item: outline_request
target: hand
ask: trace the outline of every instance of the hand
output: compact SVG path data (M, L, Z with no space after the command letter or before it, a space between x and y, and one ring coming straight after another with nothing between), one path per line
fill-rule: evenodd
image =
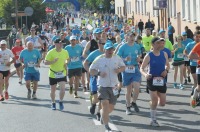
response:
M6 66L10 66L11 64L12 63L8 62L7 61Z
M125 58L125 61L130 61L131 60L131 56L130 58L129 56Z
M152 78L152 75L147 73L145 76L146 79L149 80Z
M115 69L114 68L114 72L118 74L119 72L120 74L120 72L119 68Z
M55 58L54 61L54 63L58 61L59 58Z
M100 72L100 77L104 78L105 77L107 76L107 73L103 72Z
M161 76L165 78L167 75L167 71L165 69L161 74Z

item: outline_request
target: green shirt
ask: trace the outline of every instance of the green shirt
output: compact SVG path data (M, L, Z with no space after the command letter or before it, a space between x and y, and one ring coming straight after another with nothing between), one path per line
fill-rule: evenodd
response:
M165 39L165 48L169 49L170 51L174 50L174 48L172 44L169 40L170 39Z
M56 58L58 58L57 62L54 63L50 65L49 76L51 78L55 78L55 72L63 72L63 75L66 76L66 69L65 65L66 61L69 57L69 55L67 51L63 49L62 50L61 52L57 52L55 48L51 50L47 53L45 60L50 61L52 61Z
M146 52L149 52L151 48L151 44L152 46L151 42L154 36L150 35L151 36L146 36L142 37L142 41L143 47L144 47Z

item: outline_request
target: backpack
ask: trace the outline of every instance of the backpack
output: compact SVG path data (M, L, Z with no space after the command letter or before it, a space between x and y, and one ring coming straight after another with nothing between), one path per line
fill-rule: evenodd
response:
M172 27L172 33L175 33L175 30L173 26Z

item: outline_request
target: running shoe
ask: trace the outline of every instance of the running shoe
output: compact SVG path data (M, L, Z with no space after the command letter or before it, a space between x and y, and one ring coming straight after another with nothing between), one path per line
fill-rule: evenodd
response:
M101 116L99 112L96 114L96 117L97 121L100 121Z
M185 79L184 85L187 85L187 79Z
M86 92L87 90L85 86L83 89L83 92Z
M56 103L52 103L51 108L52 110L56 110Z
M30 99L31 97L31 90L28 90L27 98Z
M63 111L64 107L63 102L59 102L59 107L60 111Z
M4 101L4 99L3 95L0 95L0 101Z
M111 132L112 131L110 127L107 125L105 125L106 132Z
M74 98L78 98L77 92L74 92Z
M9 99L9 95L8 92L5 92L5 99L8 100Z
M131 115L132 113L131 108L129 107L127 107L126 111L126 115Z
M183 84L180 84L179 87L179 89L183 90L184 88Z
M175 89L177 88L177 83L175 83L173 84Z
M188 76L188 81L190 84L191 81L190 76Z
M32 99L37 99L37 98L36 94L32 94Z
M160 126L156 120L152 121L151 121L150 125L154 127L160 127Z
M134 108L135 112L139 112L139 109L136 103L132 102L132 107Z
M94 115L96 107L96 104L92 104L92 106L90 108L90 112L93 116Z
M73 87L70 87L69 92L71 95L73 92Z
M192 95L191 100L191 105L194 109L196 106L196 100L195 97L194 99Z

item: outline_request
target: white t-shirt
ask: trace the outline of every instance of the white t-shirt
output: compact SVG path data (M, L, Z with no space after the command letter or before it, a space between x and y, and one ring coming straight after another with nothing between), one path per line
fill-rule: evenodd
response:
M14 58L14 56L11 50L7 49L3 50L3 52L0 48L0 71L6 71L10 70L10 66L6 66L6 63L10 62L10 59L13 58Z
M98 79L98 85L102 86L103 87L115 87L118 83L118 78L117 73L115 73L114 69L116 69L120 67L125 66L125 65L122 59L117 55L113 55L112 58L106 58L104 54L99 56L98 56L93 62L90 67L90 69L94 69L100 72L106 72L107 76L103 78L99 76Z
M34 47L38 47L42 45L39 43L39 36L33 36L35 37L28 36L26 39L27 43L29 41L33 42L34 46Z

